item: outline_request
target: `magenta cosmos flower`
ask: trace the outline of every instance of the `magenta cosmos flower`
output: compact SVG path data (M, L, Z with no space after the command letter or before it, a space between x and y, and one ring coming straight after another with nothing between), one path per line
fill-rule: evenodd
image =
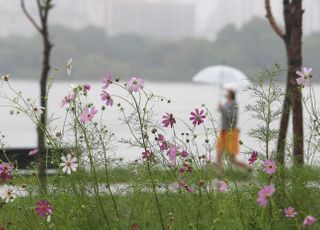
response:
M194 109L196 110L190 113L191 115L190 119L194 125L199 125L203 123L206 117L204 110Z
M102 87L103 89L107 89L112 82L112 75L110 73L106 73L104 76L103 80L102 81L103 86Z
M225 180L221 181L219 183L219 191L221 192L225 192L228 188L228 182Z
M97 111L94 106L90 108L86 106L83 110L80 116L80 121L84 123L92 121L92 120L95 116L97 113Z
M145 159L149 159L153 157L153 153L148 150L147 150L143 152L142 153L142 158Z
M179 147L177 145L173 145L169 150L167 154L169 158L170 163L175 163L176 159L176 157L178 150Z
M190 166L186 161L181 168L180 166L178 173L179 172L181 174L186 173L184 172L192 173L193 169L192 166Z
M170 124L171 129L173 126L176 122L176 121L172 113L168 114L170 113L166 113L162 118L163 118L162 123L165 127L168 127Z
M264 170L262 170L268 174L274 174L276 171L276 165L274 160L268 159L264 161Z
M181 156L184 158L188 157L189 153L185 150L184 149L181 153Z
M313 70L312 68L304 67L302 68L302 72L300 71L296 71L296 74L301 77L296 79L297 84L302 86L309 85L310 83L310 79L312 76L312 70Z
M52 207L50 203L46 200L43 199L43 200L37 202L36 205L35 211L37 215L41 218L47 218L51 216L52 214Z
M76 94L75 93L71 93L69 94L63 98L62 102L61 103L61 107L63 107L68 104L69 104L73 101L75 100L76 96Z
M249 163L249 164L253 164L258 158L258 154L257 151L253 151L251 154L250 158L248 159Z
M107 106L113 106L113 98L112 100L111 95L104 90L103 90L101 94L100 94L102 102L103 101L105 101Z
M194 192L194 189L186 184L187 183L182 180L177 181L179 182L173 183L173 188L178 190L179 189L183 188L183 190L184 188L186 192Z
M159 142L160 146L160 150L165 151L163 150L167 150L169 148L167 142L165 138L162 134L158 134L158 136L156 140Z
M268 202L268 198L270 198L276 190L274 185L272 184L269 185L264 187L258 192L258 197L257 201L260 206L264 207L266 206Z
M297 213L294 208L290 207L286 208L285 207L284 212L285 216L289 218L293 218L297 216Z
M134 77L130 78L127 82L127 86L130 92L134 91L135 92L139 92L139 90L142 90L144 86L144 82L141 78Z
M303 222L303 225L306 225L304 226L308 225L312 225L316 223L317 219L313 216L309 215L310 216L306 216Z
M84 93L88 93L86 92L90 91L91 87L91 85L87 83L86 83L82 85L82 89Z

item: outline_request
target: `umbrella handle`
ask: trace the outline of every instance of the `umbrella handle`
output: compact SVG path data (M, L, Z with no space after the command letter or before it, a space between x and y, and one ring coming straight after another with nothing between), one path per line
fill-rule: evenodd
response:
M222 96L222 91L223 89L222 82L219 86L219 100L218 98L219 104L221 104Z

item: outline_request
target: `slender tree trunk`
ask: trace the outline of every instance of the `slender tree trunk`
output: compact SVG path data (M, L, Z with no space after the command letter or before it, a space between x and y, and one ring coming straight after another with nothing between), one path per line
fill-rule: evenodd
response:
M289 5L288 10L285 10L286 15L285 16L286 21L289 21L285 24L289 24L288 29L290 32L286 38L285 38L287 46L288 72L289 83L291 99L292 109L293 133L293 145L294 163L299 164L303 164L304 150L303 118L302 95L299 87L296 81L297 76L296 71L301 68L302 64L302 17L303 13L302 6L302 0L293 0Z
M286 139L289 121L290 112L292 108L293 120L293 146L294 162L297 164L303 164L303 123L303 119L302 96L296 81L297 76L296 71L301 68L302 62L302 17L303 13L302 6L302 0L283 0L285 28L285 32L277 25L271 11L270 0L265 0L265 6L267 14L266 16L275 32L283 39L286 47L288 72L287 73L287 86L283 106L283 110L280 125L277 149L277 159L279 163L284 164L285 158L285 153Z
M37 128L38 138L38 148L39 152L38 157L38 174L40 181L41 185L41 189L45 192L47 191L47 178L46 171L47 165L46 167L47 152L45 134L45 130L47 126L47 82L50 70L50 58L52 46L49 40L49 36L47 28L46 22L43 28L43 60L41 76L40 83L40 105L45 108L40 118L40 122Z
M43 55L42 69L41 73L40 86L40 105L44 108L43 112L40 117L40 120L37 126L37 135L38 153L37 157L38 169L38 175L42 192L45 193L47 192L47 177L46 173L47 165L46 166L47 153L45 133L47 126L47 83L49 75L50 69L50 62L51 50L53 46L50 41L49 35L48 24L48 17L49 13L53 6L51 3L52 0L47 0L43 1L39 0L35 0L36 4L37 4L40 22L40 24L33 18L26 8L24 0L20 0L22 9L27 18L39 33L42 37L43 49L42 55Z
M276 155L277 162L283 165L284 165L285 161L285 153L286 139L289 121L291 105L290 96L290 89L288 86L289 85L287 82L287 86L285 95L280 123L279 133L278 138L277 148Z

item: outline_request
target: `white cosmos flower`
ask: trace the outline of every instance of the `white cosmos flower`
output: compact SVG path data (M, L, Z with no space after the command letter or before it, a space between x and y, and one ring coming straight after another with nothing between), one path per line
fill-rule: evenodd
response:
M77 158L72 156L71 154L68 154L67 157L63 156L61 157L62 163L60 163L60 166L64 167L63 168L62 170L64 173L71 174L72 171L76 171L76 170L78 166L79 165L75 162L77 162Z
M45 108L41 106L33 106L32 111L32 113L36 115L36 116L40 116L43 112Z
M4 189L2 190L1 190L0 194L0 198L6 202L6 203L13 202L16 197L15 191L13 187L11 186L4 185Z
M70 58L66 65L66 68L68 76L71 77L72 69L72 64L71 66L72 60L72 58Z

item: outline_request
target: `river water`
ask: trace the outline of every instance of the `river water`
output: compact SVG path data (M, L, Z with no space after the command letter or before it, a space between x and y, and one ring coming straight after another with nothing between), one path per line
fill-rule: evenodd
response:
M196 108L199 108L202 104L206 104L213 114L215 119L219 120L219 113L217 110L217 105L220 100L223 93L218 86L207 85L191 83L165 83L145 82L145 90L151 91L158 95L171 99L171 104L161 103L155 105L154 109L155 117L160 121L163 114L167 112L171 112L176 116L188 122L190 112ZM36 145L36 135L35 128L28 118L17 115L10 115L10 109L4 106L8 104L4 99L0 98L0 110L1 114L0 121L0 130L5 136L7 147L27 147L34 148ZM263 149L263 146L256 140L248 136L249 130L259 124L248 112L244 112L245 105L254 103L254 99L246 92L239 90L237 99L240 109L238 126L241 131L241 139L245 142L246 146L259 150ZM49 113L55 118L61 117L65 111L60 105L62 99L70 90L70 84L78 84L75 82L55 82L50 92L49 101ZM126 138L130 135L127 128L121 124L116 106L107 109L103 121L112 132L118 137L122 137ZM21 91L24 97L38 98L38 83L31 81L10 81L10 85L18 91ZM142 150L136 149L132 149L122 146L115 151L116 156L122 157L126 160L132 160L140 156ZM98 108L102 105L100 98L101 82L95 82L91 85L92 89L90 93L89 101L94 103ZM6 84L1 84L0 92L8 92ZM316 85L315 90L317 99L320 95L320 87ZM111 88L111 93L118 94L117 90ZM278 121L274 121L273 127L278 127ZM55 123L57 130L62 121ZM244 154L240 154L239 158L248 158ZM243 145L241 151L244 152L248 150ZM116 98L114 103L117 104ZM316 153L318 157L320 153ZM318 107L320 102L318 101Z

